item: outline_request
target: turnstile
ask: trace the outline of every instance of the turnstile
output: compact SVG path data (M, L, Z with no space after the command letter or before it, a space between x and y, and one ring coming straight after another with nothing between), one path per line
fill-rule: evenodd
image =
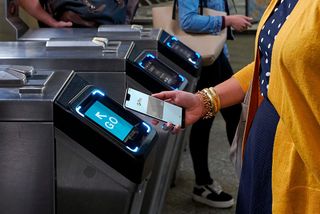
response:
M57 176L57 213L140 213L145 190L152 170L155 148L154 148L156 133L154 128L133 114L123 109L121 105L111 99L106 92L90 85L81 78L73 77L57 99L55 107L55 126L59 135L56 139L57 149L57 165L58 169Z
M116 93L112 96L116 98L121 97L115 100L119 103L122 103L124 96L126 78L124 73L126 61L125 56L131 45L125 46L125 41L117 50L110 53L103 54L101 47L93 47L76 49L69 44L67 48L61 49L61 47L50 47L48 50L45 46L46 42L4 42L0 44L0 61L7 63L13 63L22 65L26 63L29 65L32 63L39 67L51 66L58 68L64 67L70 69L74 68L77 74L92 84L94 84L102 88L107 88L114 85L114 90L110 90L110 93ZM159 134L159 138L155 149L160 152L159 148L165 145L174 145L175 136L161 129L158 125L156 128ZM156 189L152 191L152 195L156 195L158 194L165 195L166 191L157 193ZM107 72L111 80L107 81L103 77L105 72ZM147 196L143 198L142 205L142 209L149 199L145 200ZM115 81L115 77L120 77L122 84L120 84ZM150 118L141 117L149 123ZM170 157L172 151L166 151ZM7 53L9 49L14 51ZM158 170L155 167L154 172ZM81 44L84 41L80 41Z
M183 68L188 73L196 77L200 76L201 64L201 58L199 54L193 51L182 43L175 37L160 29L146 28L140 25L102 25L97 28L42 28L30 29L24 21L19 17L19 6L17 0L4 0L0 5L0 22L2 27L0 30L0 34L2 39L29 41L48 41L51 39L59 39L66 40L83 38L104 37L112 41L134 41L136 45L136 49L145 50L156 50L169 59Z
M112 71L125 72L125 57L133 44L132 42L122 42L118 41L110 42L104 48L102 45L98 45L91 41L91 39L84 40L79 40L64 42L50 41L52 42L44 42L40 41L36 42L0 42L0 59L3 64L30 65L34 66L36 68L47 68L49 67L55 69L71 69L77 71L93 71L102 72L106 71L108 72Z
M178 89L192 92L196 86L197 78L186 72L181 68L158 52L151 50L143 50L143 51L132 49L128 56L127 65L127 72L130 76L128 79L128 85L132 87L148 93L155 93L164 90L174 90ZM152 174L145 194L145 198L143 203L141 212L142 214L161 213L165 200L167 192L173 181L177 167L177 163L184 146L185 132L181 132L176 135L170 135L174 142L159 142L155 165L155 170Z
M1 198L0 202L1 212L5 214L69 213L140 213L145 190L152 170L156 132L152 127L133 114L125 110L108 93L117 89L110 87L112 82L121 82L123 78L115 78L110 72L99 76L106 83L110 90L103 90L91 85L77 74L70 71L59 71L47 69L34 69L29 66L0 66L0 100L1 104L0 123L1 142L0 147L1 158L0 165L1 176L0 180Z
M15 53L10 60L0 54L5 62L28 64L35 63L36 66L50 66L61 69L63 68L74 69L82 77L90 82L104 87L105 84L100 77L100 72L108 70L108 72L113 71L115 76L119 70L127 72L127 84L131 87L133 87L148 93L164 90L180 89L188 91L194 91L200 71L201 59L191 50L184 46L174 37L159 29L146 29L140 26L117 25L115 26L102 26L97 29L79 29L75 28L61 29L44 28L36 29L28 29L23 32L19 30L21 20L16 18L15 27L19 33L14 35L20 40L28 41L37 39L38 43L26 42L23 46L16 43L10 46L20 46L16 49L28 50L26 56ZM159 134L159 139L157 145L157 161L145 193L145 197L142 203L141 213L161 213L166 193L172 181L176 167L176 163L182 149L183 133L176 135L172 135L158 127L156 127ZM144 76L140 77L137 72L144 72L138 67L130 67L133 63L138 55L141 56L149 54L154 56L157 62L171 71L171 77L179 76L185 79L177 88L172 88L166 84L165 79L156 78L144 73ZM85 43L88 39L95 36L103 38L108 38L111 48L102 55L103 47ZM125 54L126 60L125 66L123 63L123 52L119 46L115 52L116 46L115 40L117 41L122 40L121 45L122 47L129 43L123 41L135 41L131 46L130 51ZM138 115L145 120L149 122L150 118L140 115ZM125 91L119 90L116 96L120 96ZM90 70L90 74L82 72ZM97 73L93 77L93 71ZM79 43L77 47L74 43ZM81 43L82 47L78 47ZM15 60L12 58L20 58ZM8 50L8 45L5 50ZM36 52L40 54L33 54ZM135 57L133 53L137 54Z

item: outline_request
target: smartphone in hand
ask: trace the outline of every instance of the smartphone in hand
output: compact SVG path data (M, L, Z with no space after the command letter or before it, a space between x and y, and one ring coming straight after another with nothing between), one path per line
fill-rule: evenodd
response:
M138 112L156 119L160 120L164 122L169 122L175 125L178 125L183 128L184 126L184 108L159 99L134 89L128 88L126 92L124 103L124 107Z

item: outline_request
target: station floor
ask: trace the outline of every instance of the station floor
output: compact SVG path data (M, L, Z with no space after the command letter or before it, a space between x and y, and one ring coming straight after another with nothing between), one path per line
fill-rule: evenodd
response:
M176 175L175 184L169 191L167 195L163 211L162 214L228 214L235 213L235 204L233 207L226 209L218 209L203 205L193 201L191 195L194 183L194 176L192 163L188 146L188 142L186 145L185 150L183 151ZM234 170L229 158L229 147L225 130L225 124L221 115L217 115L211 131L209 147L209 164L212 177L220 183L226 192L232 194L236 201L237 194L238 180L234 172ZM230 54L230 62L235 72L252 61L253 57L254 43L254 32L246 34L236 35L236 40L232 41L228 41L228 45Z

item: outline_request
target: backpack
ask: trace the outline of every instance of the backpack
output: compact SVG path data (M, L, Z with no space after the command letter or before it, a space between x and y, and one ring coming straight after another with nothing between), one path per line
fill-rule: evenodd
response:
M126 20L126 10L127 0L42 0L40 2L46 11L50 13L55 19L65 21L70 21L74 23L73 27L96 27L103 24L124 24Z

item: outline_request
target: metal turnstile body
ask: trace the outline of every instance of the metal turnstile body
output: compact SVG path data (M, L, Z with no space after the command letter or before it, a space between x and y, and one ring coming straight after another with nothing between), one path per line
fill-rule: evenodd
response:
M0 200L1 213L8 214L21 214L64 213L68 214L77 213L140 213L145 190L150 176L153 162L152 156L155 150L150 150L144 159L137 160L137 166L144 164L143 168L138 168L144 172L139 176L129 176L131 172L115 167L114 160L123 164L124 160L117 156L104 156L104 159L89 148L80 144L68 131L74 127L84 127L79 122L65 130L61 124L67 124L67 118L58 111L56 106L57 99L63 102L75 96L67 90L71 82L78 78L84 81L76 83L76 88L81 89L82 83L88 84L94 82L118 103L123 100L123 94L118 90L124 90L126 85L124 72L83 72L75 74L71 71L64 70L59 71L50 69L33 69L29 66L0 66L0 100L1 104L0 121L0 131L1 135L0 152L1 156L0 167L1 176L0 181L1 202ZM83 130L78 135L88 136ZM110 143L104 140L97 143ZM130 167L135 172L134 167Z
M164 141L159 141L157 147L157 153L155 159L156 159L153 172L146 190L141 212L142 214L161 213L165 202L166 195L174 179L180 155L184 147L185 132L181 132L177 135L173 135L169 132L164 130L157 125L158 134L162 135L169 134L168 138ZM127 68L127 73L133 72L128 76L127 81L129 86L149 94L158 92L162 90L172 90L172 89L151 79L147 83L146 78L141 77L139 82L139 78L131 78L134 72L138 76L138 72L142 72L136 69L138 68L133 68L131 63ZM154 50L143 50L146 52L151 53L158 57L164 64L185 77L188 81L188 83L182 90L193 92L195 89L198 78L193 76L185 71L160 53ZM128 58L133 59L137 58L142 51L133 48ZM134 70L128 72L129 68Z
M49 50L45 47L45 42L11 42L0 44L1 49L0 54L1 61L9 63L34 65L38 67L42 67L51 66L57 68L65 67L63 68L75 69L78 75L90 83L96 85L101 88L108 88L112 87L112 90L108 90L118 103L122 103L126 86L125 67L125 58L126 52L131 46L127 45L127 49L123 48L125 51L116 54L112 53L102 54L100 48L98 51L94 48L88 50L84 48L76 50L71 48L61 50L53 48ZM167 132L163 131L160 126L155 127L159 133L159 138L156 146L157 152L162 150L158 148L166 145L172 145L171 142L174 142L175 137ZM142 201L132 207L130 203L130 210L139 210L139 206L143 208L149 199L147 199L148 195L143 198L140 193L139 197ZM124 189L141 188L146 188L147 186L143 185L138 187L129 182L129 186ZM155 195L159 194L164 195L166 191L157 193L156 189L150 194ZM166 166L161 165L161 170L165 172L162 176L166 176ZM107 72L110 79L107 82L104 76L104 72ZM76 197L67 197L72 202L78 200ZM70 179L74 178L74 174L70 173L67 177ZM169 150L164 156L171 155L173 151ZM127 211L128 207L120 206L123 209ZM119 77L120 83L116 81L115 77ZM141 117L143 118L150 122L150 118ZM14 50L7 54L9 49ZM62 164L64 161L64 156L62 156ZM160 169L156 169L152 170L155 172ZM73 142L70 139L66 142ZM102 209L103 206L97 206ZM126 198L127 202L131 201ZM165 160L168 162L169 158ZM156 178L149 178L153 180ZM58 136L64 136L63 134ZM63 147L64 143L61 144ZM161 161L162 157L159 158ZM169 147L164 147L168 149ZM73 181L72 183L77 183ZM123 191L123 189L118 191Z
M70 41L58 43L59 42L49 42L51 43L44 42L0 42L0 61L5 64L26 65L32 65L37 68L67 69L84 72L87 71L108 72L112 71L125 72L125 56L132 46L133 42L116 42L108 43L108 45L105 49L99 46L95 46L88 39L88 44L83 44L83 40L76 40L74 41L70 40Z
M143 150L137 158L133 157L134 152L123 151L122 143L112 138L106 137L104 132L90 122L80 122L83 121L74 115L78 115L68 108L69 103L81 94L89 83L76 74L68 83L56 101L55 108L55 128L57 180L57 213L102 213L126 213L137 214L141 212L141 207L145 191L152 169L155 149L150 148ZM107 84L118 79L115 78L109 78L109 74L106 74L103 79ZM117 88L109 88L109 90L101 90L109 96L109 91L117 90ZM150 142L150 146L153 147L155 139L153 136ZM152 127L151 134L155 136L155 131ZM124 111L121 105L117 104L120 109Z
M15 40L24 34L29 28L25 22L19 17L19 8L18 1L16 0L2 0L4 1L0 1L0 27L1 25L0 32L0 39L3 40L13 41Z
M134 46L130 50L137 50L141 52L146 50L151 52L163 62L173 69L187 78L188 84L183 90L194 92L198 77L193 75L188 69L180 69L181 63L173 63L171 58L167 58L167 52L161 52L165 49L159 43L163 36L167 34L160 29L145 29L133 26L102 26L97 29L79 29L75 28L65 29L42 28L38 29L28 29L15 34L16 39L27 41L34 40L39 42L12 43L9 45L4 45L0 43L0 47L4 47L3 52L0 49L0 60L9 63L35 65L41 67L51 66L58 69L66 68L73 69L78 72L81 71L79 75L91 83L97 84L104 89L107 85L101 76L100 72L106 70L114 72L114 75L119 75L118 71L125 71L129 67L123 63L122 57L130 55L121 50L116 53L118 54L107 52L103 56L98 48L80 48L87 51L76 50L71 48L51 48L49 51L45 46L45 42L40 41L48 41L53 38L63 38L67 40L78 38L106 37L110 40L134 41ZM175 173L177 163L183 146L184 134L172 135L158 127L156 127L159 137L156 147L157 150L156 163L145 192L142 202L141 213L161 213L166 194L170 186ZM148 93L157 92L146 88L144 79L134 80L129 76L127 76L127 85L138 89ZM118 97L117 101L121 104L123 97L124 89L119 89L116 94L112 89L113 97ZM11 47L17 52L8 56L4 56ZM140 115L138 116L149 122L150 118ZM20 20L13 25L18 26L23 26ZM62 143L60 148L69 148ZM130 42L122 42L122 47ZM103 205L95 204L103 209ZM108 84L116 85L115 81ZM88 74L82 72L90 71ZM81 181L76 185L81 185ZM74 175L71 173L70 178ZM96 203L100 203L98 199ZM102 61L103 57L106 60ZM61 156L66 157L71 155ZM128 189L132 188L129 185ZM126 209L123 205L124 211Z
M137 43L141 48L157 48L157 41L159 40L162 30L158 29L146 28L137 28L133 25L103 25L98 28L64 28L60 29L50 28L44 28L30 29L20 37L16 40L27 41L47 41L53 38L59 39L82 38L99 37L103 37L107 38L112 41L133 41Z
M31 72L25 80L23 75L17 71L18 67L14 70L7 72L8 66L0 65L0 71L1 75L0 82L0 133L1 137L0 142L0 185L1 199L0 201L1 213L8 214L20 214L24 213L28 214L39 213L54 213L55 209L55 159L53 109L53 104L54 100L72 73L71 71L37 70Z

